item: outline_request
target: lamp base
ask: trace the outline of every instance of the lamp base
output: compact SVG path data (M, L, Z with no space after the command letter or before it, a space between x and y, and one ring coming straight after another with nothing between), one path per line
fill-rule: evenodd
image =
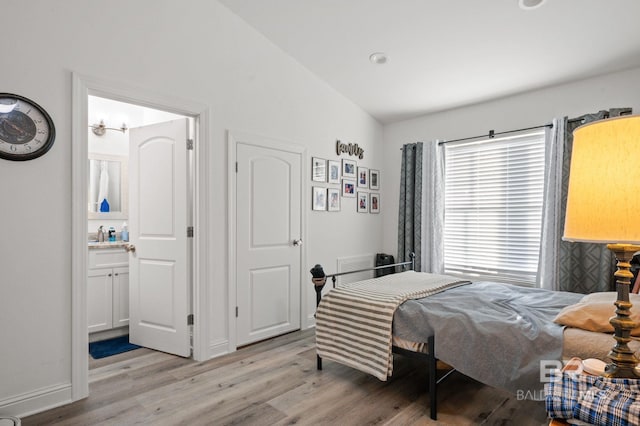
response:
M635 252L640 251L640 246L628 244L610 244L606 247L614 253L617 261L617 270L614 275L616 279L617 299L615 303L616 309L616 315L610 319L610 323L614 328L614 338L617 342L608 355L612 362L605 368L604 377L631 378L640 378L640 373L635 369L640 361L629 347L627 342L631 341L630 333L637 326L630 317L630 309L633 305L630 303L629 292L631 280L634 276L630 271L630 262Z
M607 365L604 372L603 377L612 378L629 378L640 379L640 372L635 368L631 369L623 368L613 363Z

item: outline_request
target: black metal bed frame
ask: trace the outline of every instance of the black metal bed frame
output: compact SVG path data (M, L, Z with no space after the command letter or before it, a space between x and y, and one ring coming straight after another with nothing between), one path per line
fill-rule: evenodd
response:
M437 376L437 359L435 356L435 336L430 336L426 341L428 353L416 352L395 346L392 346L393 353L417 359L426 360L428 365L428 375L429 377L428 390L430 398L430 418L437 421L437 386L456 370L452 369L443 374L439 379ZM316 294L316 308L319 304L322 297L322 290L326 282L326 278L331 277L333 289L336 287L336 278L340 276L369 271L373 271L388 268L402 267L404 271L407 265L411 265L410 271L415 268L415 257L414 253L410 253L410 261L403 262L344 272L332 274L324 275L324 282L319 285L314 282ZM317 355L317 370L323 369L321 356Z

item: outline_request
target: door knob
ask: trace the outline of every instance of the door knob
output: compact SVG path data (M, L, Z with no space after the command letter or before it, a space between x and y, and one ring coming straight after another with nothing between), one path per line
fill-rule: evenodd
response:
M135 245L131 244L128 244L124 246L125 251L133 253L135 253L136 250Z
M293 246L301 246L303 242L302 239L294 239L293 242Z

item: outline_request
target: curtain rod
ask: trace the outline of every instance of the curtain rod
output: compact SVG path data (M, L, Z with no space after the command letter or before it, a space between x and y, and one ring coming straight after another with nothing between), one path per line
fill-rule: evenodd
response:
M495 133L493 129L489 131L488 135L483 135L452 140L442 141L438 142L438 145L440 145L452 142L457 142L475 139L486 137L493 138L494 136L528 130L543 128L550 128L554 126L552 123L531 127ZM567 120L568 124L579 121L584 121L584 117L579 117ZM605 118L609 118L609 114L607 111L605 114ZM403 150L402 146L399 150ZM620 115L625 115L624 113Z
M440 145L453 142L457 142L486 137L492 138L497 135L499 135L517 132L542 128L553 127L553 124L549 123L549 124L542 125L531 127L518 129L514 130L500 132L496 133L493 129L489 131L488 135L481 135L477 136L458 139L443 141L438 142L439 146Z

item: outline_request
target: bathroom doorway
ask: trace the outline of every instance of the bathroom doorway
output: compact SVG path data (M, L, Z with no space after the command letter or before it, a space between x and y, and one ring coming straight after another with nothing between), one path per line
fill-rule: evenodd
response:
M94 357L128 350L136 345L182 356L190 356L191 343L186 318L191 312L191 288L187 265L191 262L186 230L193 222L189 216L193 198L187 177L192 175L192 158L186 142L194 139L195 129L194 119L160 110L96 96L88 96L88 159L89 163L88 220L88 246L89 270L87 282L87 310L90 351ZM144 250L145 245L166 246L171 252L154 261L149 250ZM153 197L157 193L172 193L181 198ZM140 283L150 274L155 275L152 283ZM172 228L181 223L185 231L176 233ZM152 211L140 224L141 213ZM147 184L139 178L144 171ZM149 232L152 225L158 225L159 229ZM180 181L173 181L170 177L181 177ZM142 151L135 148L144 143ZM139 231L143 226L145 231L143 236ZM110 349L101 352L100 346Z
M106 263L91 263L94 256L88 244L100 226L116 232L116 243L124 244L120 248L137 259L138 270L128 273L130 286L136 279L143 281L151 277L156 284L164 274L159 270L169 265L135 250L134 235L140 236L140 229L145 228L148 236L162 231L137 222L131 215L138 209L138 220L145 215L140 215L141 200L158 203L158 198L153 195L129 199L129 193L134 194L151 181L154 187L166 175L183 175L184 202L177 202L175 209L183 219L184 229L176 229L175 235L185 243L177 250L184 261L183 276L186 288L178 302L185 306L183 318L166 320L166 301L173 303L172 282L162 282L159 290L143 283L129 292L121 290L127 284L119 281L118 300L114 299L112 286L111 301L120 303L119 309L112 311L110 322L94 332L125 334L127 329L123 306L126 294L135 294L127 299L145 299L145 294L154 298L143 310L148 313L148 306L158 305L152 320L142 319L140 323L156 322L159 328L169 328L179 322L182 335L187 337L188 352L181 351L180 355L200 360L209 359L206 337L206 281L207 269L205 261L207 246L204 237L207 233L205 217L206 203L200 201L206 196L205 168L206 148L202 135L208 134L208 109L203 105L183 100L171 98L124 85L74 74L73 129L73 203L72 286L73 290L72 313L74 317L72 339L72 399L76 400L88 396L88 356L90 295L87 288L90 266L112 267L113 278L118 267L109 263L123 260L106 259ZM167 137L151 137L151 140L161 142L144 145L161 149L151 149L156 157L130 160L129 135L137 129L146 129L180 121L185 130L184 147L184 173L166 170L167 161L178 148L175 144L167 151ZM106 176L113 174L113 188L120 188L119 194L101 187L99 177L97 186L91 184L89 160L97 155L103 155L110 159L122 160L121 166L110 169ZM135 191L127 186L137 167L143 169L146 177L137 176L138 182L143 182ZM158 341L157 336L148 342L144 336L137 344L170 353L172 349L153 347ZM130 242L121 242L125 220L130 237ZM125 281L123 270L118 268L120 281ZM108 212L103 202L107 198ZM157 298L157 294L170 295Z

